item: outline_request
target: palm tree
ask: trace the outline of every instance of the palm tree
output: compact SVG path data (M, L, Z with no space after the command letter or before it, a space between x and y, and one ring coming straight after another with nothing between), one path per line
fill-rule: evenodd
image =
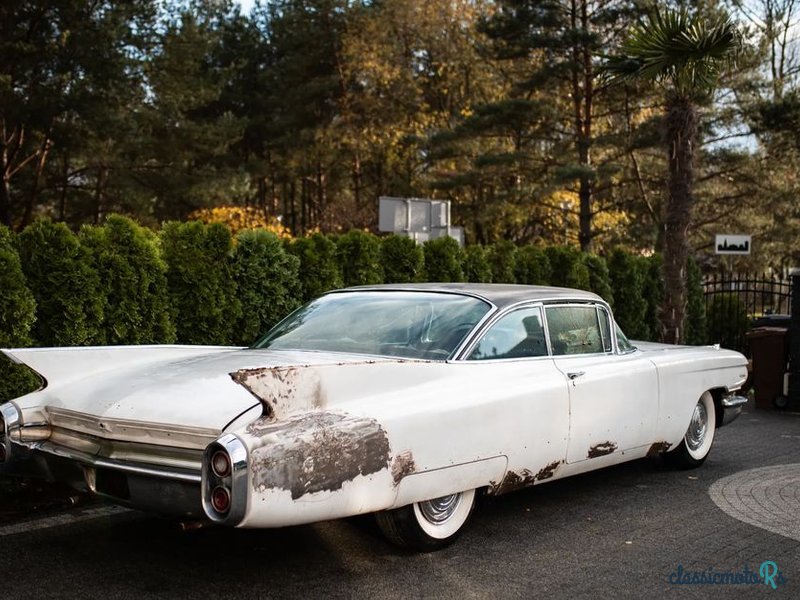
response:
M682 9L657 11L649 15L644 22L635 27L621 47L620 54L607 60L604 69L612 83L636 79L653 81L666 87L665 120L669 170L665 222L663 275L665 287L661 316L663 341L680 344L684 337L683 323L686 311L686 266L689 255L687 235L690 226L693 201L694 162L698 136L698 107L712 96L720 72L735 63L743 48L742 36L728 17L707 19Z

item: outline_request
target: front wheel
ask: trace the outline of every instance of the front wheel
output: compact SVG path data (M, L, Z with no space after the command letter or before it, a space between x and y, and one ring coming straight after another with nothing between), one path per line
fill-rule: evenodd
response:
M426 552L442 548L453 542L461 532L473 509L475 501L475 489L466 491L434 499L416 503L396 509L376 513L376 520L379 527L388 540L401 547L412 550Z
M698 467L705 461L710 451L714 437L716 425L716 418L714 402L710 392L705 392L695 406L688 429L680 445L674 450L666 454L672 463L679 468L688 469Z

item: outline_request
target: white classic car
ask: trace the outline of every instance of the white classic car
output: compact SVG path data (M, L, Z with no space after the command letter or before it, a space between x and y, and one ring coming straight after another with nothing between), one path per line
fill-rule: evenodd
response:
M328 293L292 313L251 348L164 346L29 349L3 350L7 356L36 370L46 382L43 389L1 405L0 472L36 476L66 482L124 505L185 519L204 519L236 527L280 527L373 512L389 540L420 551L444 546L458 535L473 509L476 493L499 494L634 459L662 454L682 467L697 467L708 457L716 428L736 418L745 399L734 394L747 379L746 360L741 354L716 347L685 347L629 342L614 322L609 306L596 294L570 289L513 285L423 284L352 288Z

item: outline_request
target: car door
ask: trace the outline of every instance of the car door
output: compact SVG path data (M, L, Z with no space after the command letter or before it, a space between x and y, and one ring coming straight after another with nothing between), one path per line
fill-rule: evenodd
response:
M530 305L515 308L495 319L472 346L461 365L470 372L470 377L490 381L493 411L484 421L486 430L491 431L509 462L509 469L518 472L529 471L535 474L545 466L563 462L566 454L569 426L569 397L564 377L555 366L548 352L541 305Z
M658 380L655 366L638 351L618 352L612 339L610 315L602 305L590 303L546 306L547 329L555 365L562 372L568 383L570 408L570 418L567 463L574 463L636 448L652 443L658 412Z

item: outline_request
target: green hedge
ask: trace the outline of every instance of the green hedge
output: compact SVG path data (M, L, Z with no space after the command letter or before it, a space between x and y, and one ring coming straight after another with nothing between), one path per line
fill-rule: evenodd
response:
M281 319L299 305L300 301L299 259L285 251L281 241L272 233L258 228L258 230L245 230L237 234L232 272L236 283L238 298L241 308L240 317L234 329L233 342L239 345L250 345Z
M463 267L464 257L464 252L455 239L448 237L444 237L428 241L424 244L425 280L431 282L461 282L465 280Z
M109 217L103 226L84 226L79 233L80 242L89 252L90 265L99 276L99 290L103 308L104 318L92 343L116 345L173 343L177 337L171 317L166 275L167 265L162 259L156 235L125 217L115 215Z
M383 269L381 265L381 243L378 237L360 230L354 229L343 235L339 236L336 241L338 261L341 267L343 284L347 286L368 285L381 284L384 280Z
M37 307L37 318L32 331L33 342L39 346L68 346L89 344L101 337L104 300L98 274L93 268L89 250L81 244L77 236L62 223L55 223L49 220L39 220L26 228L18 237L19 256L23 270Z
M232 343L234 325L241 317L241 304L237 296L236 282L233 277L231 259L233 248L230 230L226 226L216 223L208 225L197 221L183 223L171 222L164 224L160 236L164 259L168 265L166 275L173 319L179 343L192 344L223 345Z
M516 283L516 277L515 272L517 249L516 245L509 241L502 241L496 243L489 247L488 258L491 269L493 283Z
M650 338L650 329L646 319L647 311L647 303L643 296L645 287L644 273L641 267L641 258L616 248L611 254L608 260L608 269L612 289L617 291L614 297L614 311L615 317L621 328L629 338L639 340Z
M11 348L29 345L31 341L30 334L35 321L36 304L33 295L27 285L11 231L0 225L0 301L0 348ZM40 385L40 380L27 368L14 364L3 356L0 360L0 402L5 401L34 390Z
M552 280L552 273L550 261L544 249L534 246L522 246L517 252L515 266L515 278L517 282L521 284L538 285L548 285Z
M424 266L424 253L422 247L410 238L397 235L389 235L381 239L380 260L383 270L385 283L407 283L419 281L422 277Z
M307 237L295 239L287 243L287 250L299 259L299 270L301 297L303 302L310 300L329 290L342 287L343 283L341 267L338 261L337 248L335 242L328 237L320 233L315 233Z
M112 216L101 226L84 227L77 236L64 225L40 219L17 235L0 226L0 346L163 343L175 341L196 344L249 344L300 303L343 285L429 281L513 282L582 288L594 291L611 302L622 329L633 339L659 339L658 309L663 295L660 256L643 257L616 249L607 259L565 247L516 246L506 241L486 247L475 245L463 249L451 238L434 239L421 246L402 236L379 237L357 230L337 237L320 234L284 242L265 230L242 231L234 241L225 225L196 223L166 223L158 236L125 217ZM690 343L733 342L746 328L746 313L735 297L717 297L706 321L699 269L692 261L687 265L688 291L686 338ZM39 380L28 371L0 359L0 399L11 398L35 388Z
M489 261L489 251L486 247L479 245L469 245L464 250L463 270L466 281L476 283L487 283L492 281L492 268Z

